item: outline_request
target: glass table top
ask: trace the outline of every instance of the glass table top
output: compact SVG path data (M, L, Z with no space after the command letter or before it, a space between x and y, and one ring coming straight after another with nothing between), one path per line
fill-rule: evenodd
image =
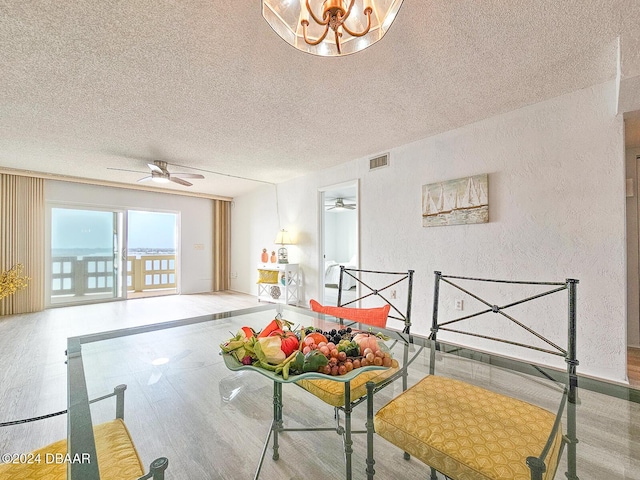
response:
M69 439L70 453L91 453L93 442L91 426L114 419L114 401L102 401L89 406L88 400L110 393L116 385L126 384L124 419L145 466L161 455L169 459L167 479L239 479L252 478L272 414L273 382L266 376L245 370L229 370L220 354L220 344L234 336L241 326L249 326L259 331L275 317L276 305L268 304L248 309L72 338L68 340ZM637 390L580 377L578 415L578 474L581 480L611 478L640 479L640 397ZM441 343L441 350L436 353L437 372L536 404L555 412L562 395L562 388L552 379L561 377L563 373L496 356ZM344 462L341 438L334 432L291 432L281 436L279 461L265 459L260 479L344 478ZM334 409L294 384L283 384L284 422L301 429L330 424ZM397 448L376 436L376 478L412 479L428 477L428 467L414 459L405 462ZM413 385L429 373L430 352L428 339L413 335L411 349L416 358L408 367L408 384ZM280 306L284 318L298 325L311 326L334 320L304 309L290 306ZM354 479L365 479L366 440L363 435L354 437ZM69 465L70 480L93 480L99 478L96 463ZM401 382L396 382L375 395L375 411L402 392ZM364 425L366 409L356 408L353 415L354 423ZM564 478L566 453L560 464L556 478ZM401 357L402 346L398 343L392 350L395 358Z

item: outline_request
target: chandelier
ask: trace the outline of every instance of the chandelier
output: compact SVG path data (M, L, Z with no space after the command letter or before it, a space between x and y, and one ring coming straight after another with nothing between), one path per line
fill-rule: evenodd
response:
M276 33L288 43L302 51L321 56L337 56L351 54L364 49L381 39L392 24L403 0L262 0L262 15Z

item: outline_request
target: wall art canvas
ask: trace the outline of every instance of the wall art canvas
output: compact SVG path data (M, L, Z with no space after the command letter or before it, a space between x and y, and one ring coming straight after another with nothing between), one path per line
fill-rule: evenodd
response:
M423 227L483 223L487 223L489 216L488 193L488 174L483 174L474 176L425 185L422 188L422 217Z

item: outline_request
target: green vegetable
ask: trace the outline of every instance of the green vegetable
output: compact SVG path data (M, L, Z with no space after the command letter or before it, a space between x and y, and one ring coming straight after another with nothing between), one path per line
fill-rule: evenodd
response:
M304 359L303 368L303 372L317 372L320 367L327 365L328 361L326 357L321 351L317 350L312 350L305 355Z
M296 356L292 362L291 363L290 367L290 371L294 372L301 373L303 372L303 368L305 357L305 355L300 351L298 351Z

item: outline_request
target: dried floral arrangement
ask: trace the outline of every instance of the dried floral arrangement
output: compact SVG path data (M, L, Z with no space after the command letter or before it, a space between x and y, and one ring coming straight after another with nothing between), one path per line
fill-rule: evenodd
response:
M25 267L21 264L16 264L10 269L1 273L0 274L0 300L1 300L15 293L19 290L25 289L28 285L30 278L22 274Z

